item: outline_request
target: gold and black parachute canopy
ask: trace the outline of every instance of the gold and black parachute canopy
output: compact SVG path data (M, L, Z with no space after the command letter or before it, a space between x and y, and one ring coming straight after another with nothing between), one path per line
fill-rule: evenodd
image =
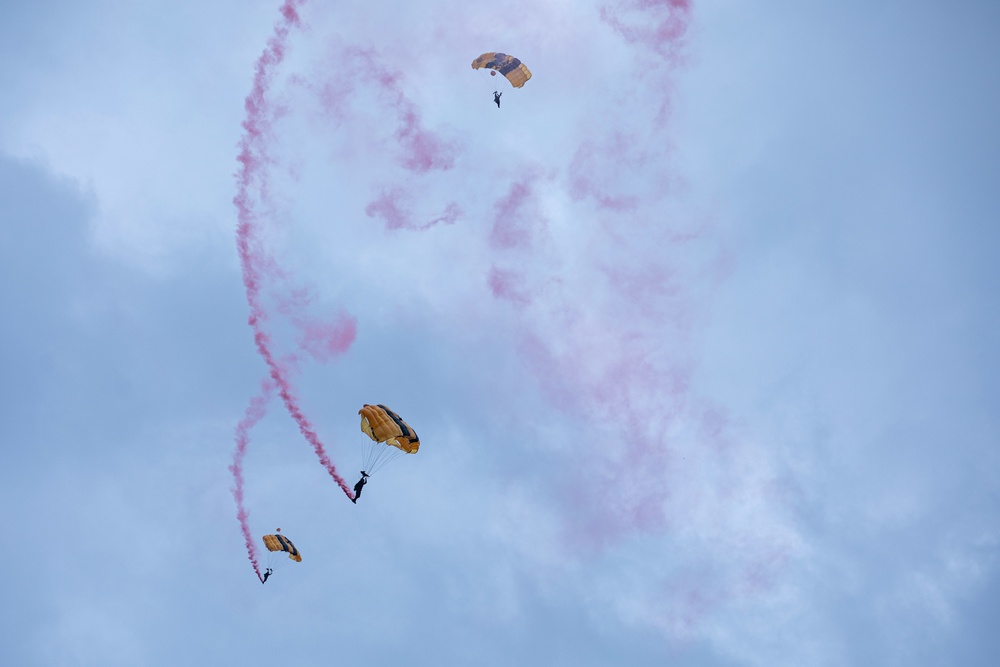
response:
M272 552L277 552L282 551L288 553L289 558L297 562L301 562L302 558L298 551L289 539L279 534L263 535L263 541L267 549Z
M532 75L529 69L516 57L500 52L489 52L481 55L472 62L472 69L478 69L485 68L497 71L506 77L513 87L520 88Z
M365 404L359 413L362 417L361 424L361 430L369 436L373 441L393 446L408 454L416 453L420 444L419 438L412 428L395 413L384 405L373 405Z

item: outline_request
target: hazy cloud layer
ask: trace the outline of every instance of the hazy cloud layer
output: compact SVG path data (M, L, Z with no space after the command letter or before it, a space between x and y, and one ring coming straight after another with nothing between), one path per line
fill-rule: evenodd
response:
M995 652L998 467L996 205L989 189L998 171L997 95L991 80L999 12L984 3L896 8L826 2L780 9L676 1L441 3L418 5L233 3L122 8L113 3L1 9L0 234L4 425L0 427L10 601L3 616L4 661L20 664L198 664L288 658L304 663L607 664L991 664ZM388 465L353 506L331 479L332 466L351 484L360 460L357 410L365 401L391 405L421 433L421 452ZM244 545L280 526L304 553L260 587ZM523 89L505 88L501 110L491 100L500 79L468 67L475 55L495 49L519 55L535 74ZM233 485L247 510L241 536Z

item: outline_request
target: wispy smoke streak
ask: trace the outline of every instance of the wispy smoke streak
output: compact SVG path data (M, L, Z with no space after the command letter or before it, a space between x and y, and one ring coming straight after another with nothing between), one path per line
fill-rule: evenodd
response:
M247 408L245 414L236 427L235 436L236 445L233 457L233 463L228 467L234 478L234 485L231 490L236 504L237 514L249 559L258 578L263 581L259 567L256 545L249 527L249 513L245 506L244 499L244 487L243 464L249 442L249 433L265 414L267 404L273 393L273 383L266 380L262 382L261 393L252 399Z
M252 88L245 101L246 117L242 124L245 131L241 138L238 158L241 168L236 175L238 189L233 201L237 209L237 244L250 314L248 320L254 334L254 342L269 371L270 376L287 410L331 477L349 498L353 498L353 491L339 474L313 427L300 407L291 382L289 364L295 360L294 354L285 362L277 360L272 350L272 340L263 325L269 317L262 296L262 284L265 278L280 275L276 264L263 248L259 238L256 205L266 209L271 205L269 182L266 166L272 162L269 146L275 113L268 102L268 92L277 68L284 60L290 31L301 24L297 9L303 2L299 0L287 0L280 9L283 19L275 26L274 33L256 64ZM302 341L315 353L330 355L342 353L350 346L356 336L356 324L353 319L343 315L324 328L314 322L306 326ZM298 318L297 325L303 330L304 319Z
M656 120L661 125L669 114L671 99L669 94L671 85L669 74L663 74L684 61L685 36L691 19L692 0L622 0L600 6L600 19L618 34L626 42L644 50L641 75L664 91Z
M545 220L539 209L536 187L539 177L533 169L510 185L508 193L494 203L495 215L489 239L491 247L495 250L530 249L544 224Z
M407 229L413 231L424 231L438 224L454 224L465 212L455 200L439 205L439 213L416 212L415 199L427 191L422 178L453 170L463 149L461 142L426 127L419 106L406 92L406 74L387 65L377 48L337 44L331 48L329 58L342 63L342 67L364 75L356 77L322 82L314 89L326 119L333 124L343 124L359 116L373 114L373 108L353 109L354 99L360 91L373 93L376 101L375 111L380 119L379 130L365 135L365 152L372 153L383 151L392 157L391 162L408 176L405 180L388 178L390 182L383 184L378 195L364 207L366 216L383 220L387 230Z
M460 148L455 142L447 140L424 127L420 115L403 91L403 74L391 69L381 62L376 50L356 48L348 49L348 54L379 88L384 98L398 115L398 125L395 135L398 148L402 149L399 159L401 166L414 173L421 173L433 170L449 170L453 168Z
M461 208L454 202L449 203L440 215L422 223L413 222L413 216L410 211L412 207L412 197L405 191L397 187L385 190L375 201L370 202L365 208L365 212L368 217L378 217L384 220L387 230L404 229L416 231L424 231L439 223L449 225L454 223L462 214Z
M532 300L530 295L525 286L524 277L519 273L510 270L506 270L493 266L488 277L488 284L494 297L507 300L519 306L528 306Z
M638 44L664 56L674 65L677 61L682 38L686 32L690 18L691 0L629 0L602 6L600 10L601 19L610 26L629 43Z

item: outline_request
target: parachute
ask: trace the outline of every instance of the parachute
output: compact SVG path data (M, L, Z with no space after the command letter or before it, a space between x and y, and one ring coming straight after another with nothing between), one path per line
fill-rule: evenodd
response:
M412 428L395 413L384 405L373 405L365 404L359 412L361 416L361 430L368 435L372 442L364 444L362 462L363 470L370 474L403 453L410 454L416 453L420 445L419 438Z
M498 71L506 77L513 87L520 89L532 75L529 69L517 58L501 52L489 52L481 55L472 62L472 69L478 69L485 68ZM490 73L495 76L495 71Z
M287 552L290 559L298 562L302 561L301 555L289 539L279 534L263 535L263 541L267 549L271 552Z
M380 442L396 447L407 453L415 453L419 447L419 438L412 428L395 413L383 405L374 405L365 404L359 412L362 417L361 428L373 441Z

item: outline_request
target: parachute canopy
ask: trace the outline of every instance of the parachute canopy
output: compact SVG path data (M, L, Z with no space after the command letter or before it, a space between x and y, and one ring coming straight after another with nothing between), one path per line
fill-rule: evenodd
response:
M481 55L472 62L472 69L485 68L498 71L506 77L515 88L520 88L532 75L530 71L519 59L501 52L489 52Z
M263 536L263 541L267 549L272 552L288 552L289 558L297 562L302 562L301 556L292 542L282 535L271 534Z
M361 423L361 430L369 436L373 441L393 446L408 454L416 453L420 444L419 438L412 428L395 413L383 405L373 405L365 404L359 412L362 416Z

